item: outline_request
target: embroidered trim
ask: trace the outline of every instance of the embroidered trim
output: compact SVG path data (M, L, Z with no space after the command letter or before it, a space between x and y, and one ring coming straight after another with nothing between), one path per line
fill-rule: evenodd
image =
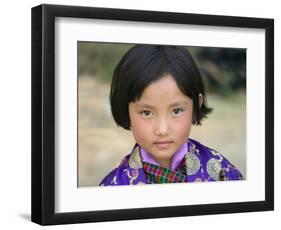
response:
M130 157L129 160L129 166L133 169L138 169L143 167L142 160L140 155L139 146L138 146L134 148L133 152Z
M129 179L130 177L130 185L133 185L133 182L138 178L139 174L138 170L134 170L133 169L132 174L131 176L129 170L125 169L124 172L125 170Z

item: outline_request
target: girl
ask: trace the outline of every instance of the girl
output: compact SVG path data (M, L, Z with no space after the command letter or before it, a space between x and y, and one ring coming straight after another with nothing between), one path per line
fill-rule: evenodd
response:
M111 85L110 99L112 114L117 125L132 131L136 143L130 154L125 157L118 166L109 173L101 182L100 186L117 185L127 185L205 181L238 180L242 179L241 173L229 161L216 151L203 145L189 137L192 125L201 125L202 119L213 110L207 107L205 97L205 92L201 76L195 63L186 48L173 46L147 45L136 45L125 54L115 69Z

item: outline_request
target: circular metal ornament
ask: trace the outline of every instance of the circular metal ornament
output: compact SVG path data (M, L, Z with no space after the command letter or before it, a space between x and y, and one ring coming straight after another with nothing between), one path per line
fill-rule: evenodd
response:
M220 173L222 169L221 163L216 159L215 158L211 158L207 163L207 171L210 176L215 180L218 181L220 177Z
M194 154L192 153L188 153L186 156L185 162L186 166L186 169L187 175L192 176L190 175L195 175L198 171L200 168L200 161L198 157Z

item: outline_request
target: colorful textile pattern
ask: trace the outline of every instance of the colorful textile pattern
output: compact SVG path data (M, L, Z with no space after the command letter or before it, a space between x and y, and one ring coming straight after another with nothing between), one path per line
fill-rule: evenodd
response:
M155 183L165 183L196 182L222 181L233 180L242 180L243 177L239 170L222 155L215 150L211 149L192 139L188 139L186 143L187 147L187 152L184 157L184 158L179 167L174 170L164 168L145 162L143 162L140 151L140 146L136 143L131 153L127 155L115 169L114 169L101 181L100 186L131 185L135 185Z
M171 183L179 183L186 182L186 175L176 171L170 170L172 169L162 167L160 166L145 162L143 162L143 168L146 175L147 181L148 184Z

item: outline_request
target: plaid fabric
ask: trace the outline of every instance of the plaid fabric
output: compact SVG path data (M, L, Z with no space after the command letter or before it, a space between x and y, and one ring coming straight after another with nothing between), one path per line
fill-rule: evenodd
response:
M186 182L186 171L184 161L183 161L178 168L174 171L168 168L166 168L149 163L145 162L143 162L143 168L146 175L148 185L149 184L168 183L181 183Z

